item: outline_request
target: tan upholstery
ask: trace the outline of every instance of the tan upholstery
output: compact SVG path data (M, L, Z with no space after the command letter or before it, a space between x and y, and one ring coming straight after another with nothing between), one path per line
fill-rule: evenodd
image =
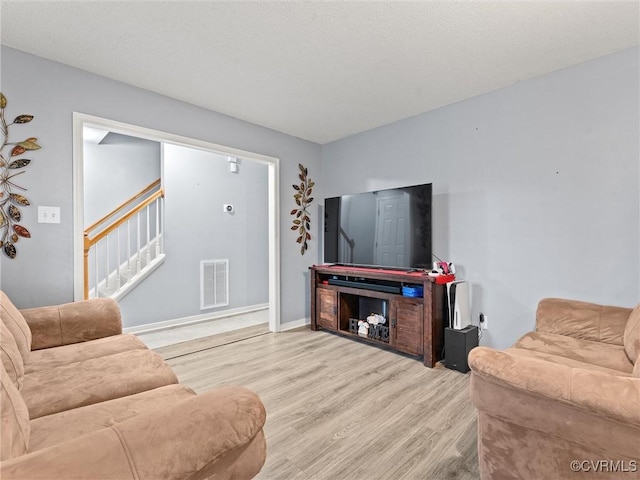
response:
M128 334L120 334L84 342L32 351L30 354L29 362L25 365L25 373L31 373L36 371L49 369L92 358L97 358L124 352L135 350L143 350L147 348L136 336Z
M625 351L630 360L637 359L640 355L640 303L633 311L630 316L623 334Z
M136 350L103 357L90 359L46 370L41 370L25 375L23 387L21 391L29 410L30 418L34 419L42 416L137 393L177 382L175 374L159 355L148 350Z
M17 388L21 390L24 380L24 367L22 357L12 334L2 321L0 323L0 356L2 364L4 368L4 372Z
M30 329L22 314L2 291L0 291L0 316L1 320L9 330L13 336L23 359L23 363L27 363L32 346L32 334Z
M143 413L149 413L170 406L196 395L188 386L173 384L132 395L89 405L37 418L31 421L31 433L29 447L30 451L35 451L120 423Z
M3 315L0 334L2 360L0 409L2 424L0 431L0 479L44 479L63 478L86 479L249 479L257 474L265 461L266 447L263 429L266 414L260 399L252 392L239 387L227 387L196 395L190 388L178 384L175 374L159 355L149 350L135 336L123 335L119 307L111 300L98 300L18 311L10 306L4 310L9 318L22 318L34 330L27 335L20 329L21 341L28 341L32 348L25 362ZM3 306L11 305L9 299L2 293Z
M90 479L102 478L119 479L246 479L252 478L260 469L265 460L266 448L262 429L265 419L264 409L256 394L237 387L226 387L192 397L162 410L139 415L116 425L4 462L0 466L0 473L3 479L27 478L32 480L57 478Z
M33 337L31 350L37 350L82 342L106 337L123 333L120 312L118 305L113 299L101 298L66 304L21 310L21 313L29 327Z
M545 299L540 302L537 314L536 331L525 335L511 348L501 352L484 346L473 349L469 355L469 364L472 371L470 393L478 414L478 453L482 479L601 478L618 478L609 471L573 472L571 468L571 461L605 460L629 467L634 462L640 464L640 368L629 360L625 351L627 340L625 330L632 319L632 310L559 299ZM626 473L623 478L640 479L640 470Z
M1 384L0 401L0 419L1 423L0 432L0 461L20 456L26 454L28 450L30 431L30 426L28 410L21 396L16 387L7 375L3 367L0 366L0 380Z
M602 366L578 360L571 357L537 351L530 349L512 347L505 350L508 353L518 356L540 359L543 359L551 362L569 366L575 368L586 368L590 370L620 376L632 376L631 371L629 373Z
M552 298L541 299L538 305L536 317L536 331L569 336L573 338L617 345L623 345L623 333L631 312L630 308L607 306L580 301Z
M514 344L514 348L529 350L535 352L545 353L578 361L586 365L591 365L608 368L618 372L631 373L633 366L626 354L623 346L575 338L564 335L540 332L535 331L524 335Z

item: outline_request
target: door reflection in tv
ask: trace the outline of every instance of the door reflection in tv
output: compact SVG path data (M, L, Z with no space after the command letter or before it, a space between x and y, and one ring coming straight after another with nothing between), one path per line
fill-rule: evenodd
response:
M431 263L431 184L427 184L331 198L325 200L325 262L360 265L411 268L428 268Z

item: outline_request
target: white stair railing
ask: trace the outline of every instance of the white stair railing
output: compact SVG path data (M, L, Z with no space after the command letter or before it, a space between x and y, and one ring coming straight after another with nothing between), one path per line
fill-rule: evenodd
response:
M84 234L84 298L105 297L121 298L164 261L164 251L162 213L164 202L164 192L158 180L86 230ZM117 218L90 237L91 232L111 218ZM145 195L149 196L133 207L129 205ZM158 187L157 191L150 193L154 187Z

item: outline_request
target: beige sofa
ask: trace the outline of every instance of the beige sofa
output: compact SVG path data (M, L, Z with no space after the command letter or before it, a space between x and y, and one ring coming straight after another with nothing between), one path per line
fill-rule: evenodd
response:
M605 306L583 302L549 298L539 302L536 320L536 330L523 336L509 349L502 352L481 346L472 350L469 356L471 371L471 398L478 412L478 453L482 479L521 479L612 478L640 479L640 305L634 309Z
M112 299L100 299L42 308L18 310L4 293L0 291L0 355L2 359L0 409L0 479L158 479L251 478L257 474L265 461L266 449L263 431L265 411L260 399L251 391L236 387L224 387L197 396L189 387L180 384L169 366L134 336L123 334L119 309Z

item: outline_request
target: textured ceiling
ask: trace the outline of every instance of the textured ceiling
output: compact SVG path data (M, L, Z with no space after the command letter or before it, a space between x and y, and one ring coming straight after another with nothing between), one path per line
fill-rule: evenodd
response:
M495 2L336 2L90 1L1 1L1 44L73 66L321 144L522 81L558 69L639 44L639 1Z

